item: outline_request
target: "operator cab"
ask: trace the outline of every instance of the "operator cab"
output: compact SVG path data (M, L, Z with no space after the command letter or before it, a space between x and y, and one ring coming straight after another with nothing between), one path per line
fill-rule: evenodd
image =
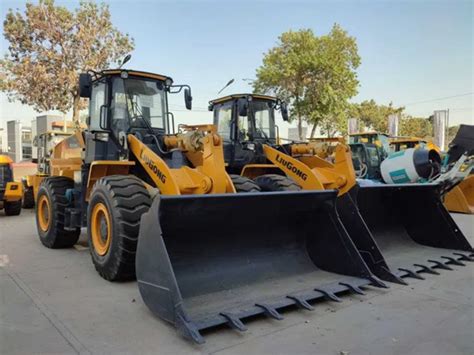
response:
M99 73L91 72L80 76L80 96L90 98L89 102L88 133L86 137L86 164L98 160L118 160L127 158L127 135L132 134L145 143L149 142L155 150L159 150L159 138L166 134L174 133L174 118L168 107L168 93L180 93L184 87L185 108L191 109L192 105L191 91L189 85L173 85L172 78L157 74L131 70L117 69L113 70L106 70Z
M262 95L246 94L234 94L210 101L208 110L213 111L213 123L218 128L218 133L223 140L225 161L237 171L240 171L245 165L255 163L266 163L261 161L263 155L259 153L262 144L275 145L279 143L279 136L278 127L275 123L275 110L280 110L283 120L288 121L288 113L286 103L274 97Z

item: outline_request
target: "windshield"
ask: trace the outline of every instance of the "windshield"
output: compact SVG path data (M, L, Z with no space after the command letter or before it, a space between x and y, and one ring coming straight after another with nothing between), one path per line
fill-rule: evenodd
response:
M128 128L147 128L145 121L153 128L166 129L166 94L163 82L155 80L130 78L126 79L119 78L115 78L113 84L111 105L112 117L112 126L114 130L128 130Z
M274 127L273 106L273 102L263 101L253 101L251 105L252 111L253 116L255 121L255 131L254 138L259 139L274 139L275 137Z

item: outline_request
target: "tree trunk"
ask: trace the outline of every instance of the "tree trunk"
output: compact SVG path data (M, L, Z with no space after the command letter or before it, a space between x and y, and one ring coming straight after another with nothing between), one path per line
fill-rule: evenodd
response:
M314 135L316 131L317 125L317 123L314 123L312 129L311 128L310 138L314 138Z
M302 119L301 116L298 115L298 132L299 140L302 141L304 140L303 135L302 123Z
M73 101L73 124L76 129L78 129L80 126L80 97L78 93L76 94L74 94Z

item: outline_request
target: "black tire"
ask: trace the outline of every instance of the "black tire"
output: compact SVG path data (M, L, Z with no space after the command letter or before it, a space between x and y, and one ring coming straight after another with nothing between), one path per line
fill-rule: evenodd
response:
M267 174L257 177L255 180L256 184L260 187L261 191L265 192L274 191L300 191L302 188L291 179L285 176L274 174Z
M97 181L92 191L87 214L89 247L93 263L98 273L105 279L111 281L122 281L135 279L135 258L141 217L149 208L152 202L149 194L142 181L134 176L115 175L104 177ZM111 238L105 251L100 249L94 244L92 226L93 222L91 219L94 214L94 209L99 204L105 205L110 223L110 230L107 238Z
M243 193L260 192L260 187L252 180L248 178L238 175L233 175L231 174L230 176L237 193Z
M40 240L45 247L55 249L72 247L78 240L81 232L80 228L70 229L65 229L64 223L65 217L65 209L69 206L69 202L66 196L66 190L75 188L73 180L66 177L56 176L45 178L42 182L38 190L38 202L35 209L36 224ZM49 204L48 211L50 211L47 221L48 229L42 228L40 222L44 217L39 216L39 212L43 212L43 203ZM41 202L44 198L45 202Z
M21 212L22 205L22 201L20 200L11 202L5 201L4 204L5 215L10 216L15 216L20 214Z
M24 187L25 191L23 197L23 203L22 208L26 209L30 209L34 208L35 204L34 197L33 188L31 187Z

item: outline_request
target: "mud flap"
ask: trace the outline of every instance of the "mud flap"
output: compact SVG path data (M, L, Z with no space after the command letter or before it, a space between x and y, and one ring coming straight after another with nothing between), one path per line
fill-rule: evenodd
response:
M440 198L439 186L432 184L398 184L396 185L381 185L361 186L356 197L358 208L383 256L390 270L399 277L410 277L424 279L419 273L438 273L439 269L451 269L451 265L464 265L464 261L474 261L473 249L444 206Z
M311 309L310 301L321 299L340 301L338 295L347 291L362 293L361 287L370 284L381 287L386 286L370 272L339 219L335 206L337 191L323 191L280 192L193 196L156 196L148 213L142 216L136 259L136 270L139 289L145 303L154 314L173 324L183 336L198 343L204 342L201 330L224 324L240 331L246 330L244 322L247 318L262 314L274 319L283 319L279 311L285 307L297 306L304 309Z

